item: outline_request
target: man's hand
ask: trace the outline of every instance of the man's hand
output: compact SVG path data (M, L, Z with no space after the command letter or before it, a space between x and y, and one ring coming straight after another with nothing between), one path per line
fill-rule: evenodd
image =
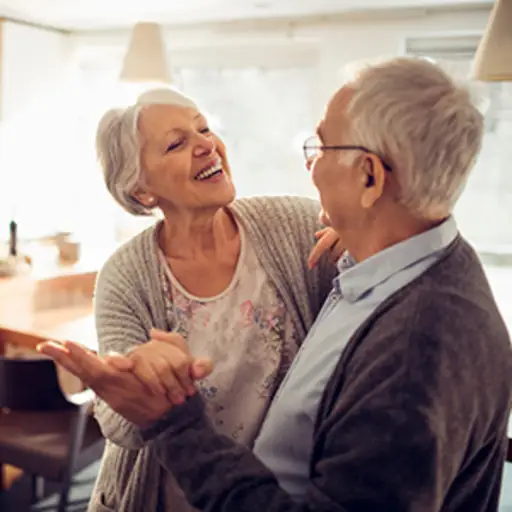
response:
M315 235L317 242L310 254L308 260L308 267L311 269L315 267L324 253L328 253L329 259L335 264L345 251L345 249L338 233L329 227L323 229L316 232Z
M158 394L148 393L147 387L131 372L131 368L134 364L132 360L120 357L117 361L118 367L114 367L98 356L78 344L71 342L60 344L52 342L47 342L37 346L40 352L52 358L70 372L79 378L115 411L129 421L141 427L148 427L165 414L172 406L165 393ZM211 372L211 368L204 368L204 377Z
M183 404L185 397L194 395L196 391L193 381L202 379L212 371L212 362L208 359L195 359L191 355L185 341L182 336L176 333L168 332L152 329L150 333L151 338L148 342L134 348L124 356L118 355L112 355L105 357L105 361L113 367L122 370L130 370L151 391L156 394L166 394L170 402L176 405ZM133 362L130 366L129 361Z

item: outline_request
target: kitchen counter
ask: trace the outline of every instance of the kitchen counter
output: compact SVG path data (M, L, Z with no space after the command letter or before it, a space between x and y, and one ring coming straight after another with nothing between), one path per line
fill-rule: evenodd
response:
M76 341L83 344L92 350L96 350L96 339L92 309L92 301L96 272L92 271L83 273L71 271L65 268L63 272L56 272L49 276L41 277L30 274L0 279L0 353L4 353L7 344L33 349L42 341L47 339Z

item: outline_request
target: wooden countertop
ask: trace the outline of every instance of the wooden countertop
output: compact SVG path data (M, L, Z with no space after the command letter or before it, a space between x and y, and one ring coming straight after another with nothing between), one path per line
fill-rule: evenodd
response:
M0 324L0 344L4 349L7 344L28 349L35 349L39 343L49 340L64 341L68 340L77 342L92 350L97 351L97 341L93 316L90 308L69 308L35 314L31 322L27 322L23 326L17 325ZM1 346L0 352L3 352Z
M0 345L10 344L33 349L41 342L47 339L76 341L95 351L97 347L96 336L92 311L92 301L96 272L74 273L69 268L67 272L41 277L30 274L0 279Z

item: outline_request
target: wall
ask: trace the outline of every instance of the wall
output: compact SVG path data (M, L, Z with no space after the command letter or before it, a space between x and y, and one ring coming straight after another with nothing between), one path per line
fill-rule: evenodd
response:
M54 171L69 163L67 153L61 149L66 147L66 101L69 96L68 73L72 50L68 35L11 22L2 22L2 56L1 75L0 170L4 194L0 203L0 239L7 238L7 225L13 212L18 220L21 237L42 235L47 229L57 228L52 220L57 209L56 198L63 193L51 194L66 184L57 180Z
M6 120L11 117L15 116L29 105L37 101L40 95L61 88L66 74L66 64L72 52L68 36L58 32L41 29L11 22L2 22L2 119Z

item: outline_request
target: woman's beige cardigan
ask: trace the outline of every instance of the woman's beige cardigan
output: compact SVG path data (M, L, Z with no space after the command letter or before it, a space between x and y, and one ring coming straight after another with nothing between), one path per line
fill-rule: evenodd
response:
M248 238L266 272L275 286L292 318L299 340L304 338L328 293L335 273L335 265L324 260L312 271L307 268L307 257L315 242L313 233L321 227L318 218L320 208L318 202L310 199L293 197L242 198L231 204L230 208L244 227ZM95 316L100 352L116 351L123 354L136 343L145 343L151 328L170 330L173 326L173 319L166 310L157 250L156 231L154 225L129 241L112 255L99 274L95 297ZM89 512L114 510L118 512L157 512L158 495L162 488L172 477L166 474L156 460L150 443L143 444L138 428L114 412L106 403L98 401L95 408L96 417L107 440L100 471L89 507Z

